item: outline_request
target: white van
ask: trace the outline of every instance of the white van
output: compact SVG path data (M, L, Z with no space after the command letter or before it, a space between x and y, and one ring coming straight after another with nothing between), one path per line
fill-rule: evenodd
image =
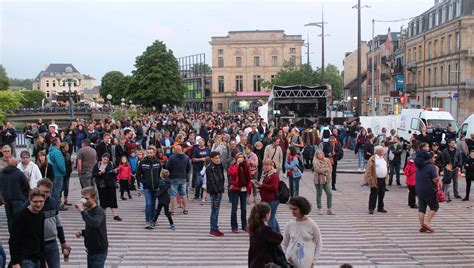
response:
M470 135L474 133L474 114L471 114L461 125L457 134L457 139L459 139L461 135L463 135L467 138L470 138Z
M456 122L453 117L449 112L441 110L437 108L428 108L426 109L405 109L401 110L399 127L397 129L397 133L402 141L409 142L413 134L420 134L423 126L427 128L431 127L434 128L439 127L445 129L450 123L454 131L457 131L457 127Z

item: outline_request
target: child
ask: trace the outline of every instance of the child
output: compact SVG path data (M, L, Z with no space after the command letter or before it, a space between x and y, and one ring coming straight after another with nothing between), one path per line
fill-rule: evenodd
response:
M122 156L120 160L120 163L118 167L118 172L117 179L119 182L120 186L121 200L127 200L124 196L124 192L127 191L129 200L133 198L132 197L130 193L129 182L130 184L132 174L131 167L129 164L126 156Z
M160 181L158 191L158 206L155 215L151 224L152 228L156 227L155 226L162 209L164 208L164 212L169 221L170 227L171 230L175 230L176 228L173 222L171 215L169 211L170 197L168 191L171 185L171 182L169 178L169 171L165 169L162 169L160 173Z
M201 205L203 205L207 198L207 184L206 169L207 167L210 163L210 159L211 158L207 157L202 170L200 171L200 175L202 183L202 198L200 204Z
M138 164L144 159L144 151L141 150L137 152L137 156L138 160L137 166L138 168ZM144 192L143 184L141 182L137 181L137 186L139 190L139 193L141 194L145 193Z
M469 201L470 190L471 188L471 184L474 179L474 150L471 150L469 156L466 160L464 165L466 174L465 179L466 177L466 195L463 201Z
M128 159L128 162L131 168L132 177L130 185L130 189L132 190L136 190L135 185L135 178L138 166L138 161L137 152L135 149L133 152L132 150Z
M416 203L416 195L415 186L416 182L415 178L416 174L416 168L414 162L414 158L410 157L408 160L407 164L404 169L404 173L406 177L406 184L409 190L408 201L408 205L412 208L418 208L417 204Z
M457 179L453 177L458 174L454 174L453 169L453 164L448 162L445 167L444 171L444 175L442 180L443 186L443 190L447 198L447 202L451 202L450 187L450 185L453 179Z

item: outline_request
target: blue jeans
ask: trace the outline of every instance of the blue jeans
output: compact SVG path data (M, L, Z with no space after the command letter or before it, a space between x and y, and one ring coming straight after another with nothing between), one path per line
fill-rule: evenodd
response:
M358 167L361 169L365 169L367 165L367 160L365 160L364 155L364 151L363 149L359 149L358 152Z
M393 161L389 163L390 170L389 175L389 185L391 185L393 180L393 176L395 172L396 177L396 181L399 186L401 184L400 179L400 165L402 165L398 162L395 162Z
M60 266L60 255L58 245L56 239L52 240L54 241L49 242L45 242L45 258L47 265L48 263L48 268L59 268Z
M6 264L6 255L2 245L0 241L0 268L4 268Z
M243 192L239 191L240 192L232 192L230 193L232 209L231 207L231 226L232 230L238 230L237 214L238 202L240 197L241 218L242 230L246 230L247 221L246 208L247 192Z
M107 256L107 252L103 253L102 253L91 255L87 254L87 262L88 268L102 268L104 267Z
M293 196L298 196L299 194L299 185L301 177L296 177L290 176L289 178L289 182L290 194L293 198Z
M20 265L21 265L22 268L40 268L41 266L41 262L38 260L33 260L26 259L22 260Z
M211 211L210 218L210 232L219 230L218 223L218 219L220 206L222 198L222 193L218 193L220 194L210 194Z
M63 182L64 178L61 176L55 176L54 179L53 184L52 197L59 203L61 203L61 199L60 194L63 186Z
M346 145L347 137L346 136L342 136L342 146L344 149Z
M146 222L151 222L153 219L155 215L156 211L156 203L158 196L158 191L156 190L144 189L145 201L145 218Z
M351 136L349 136L349 145L351 150L354 150L355 148L356 142L356 138Z
M187 196L186 185L186 179L173 179L175 180L171 180L171 186L168 191L169 194L171 198L175 198L177 195L179 193L181 197L185 197Z
M203 179L200 173L200 171L198 172L194 172L195 180L195 192L194 197L195 199L199 199L201 196L201 191L203 184Z
M268 224L272 229L273 231L280 232L280 228L278 222L276 218L277 208L279 204L279 202L278 200L274 200L274 201L269 202L269 204L271 208L271 214Z

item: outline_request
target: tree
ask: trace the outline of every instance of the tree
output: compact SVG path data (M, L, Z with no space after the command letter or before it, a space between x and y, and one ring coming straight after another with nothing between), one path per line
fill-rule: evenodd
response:
M10 86L13 86L28 89L26 90L30 90L32 89L32 85L33 81L32 79L24 79L10 78L9 80Z
M6 113L11 112L21 107L21 102L23 98L23 95L18 91L9 91L3 90L5 91L0 91L0 123L5 123L7 119L6 118Z
M172 51L167 49L166 45L162 42L157 40L150 46L146 50L143 54L137 57L135 65L136 69L133 71L127 94L136 104L140 104L146 107L157 107L159 110L163 104L176 105L181 105L184 101L184 95L186 90L183 79L180 75L177 61Z
M10 85L5 68L0 63L0 90L6 90L8 89Z
M310 65L304 64L300 67L295 66L287 62L285 62L282 69L276 74L273 81L263 81L262 86L266 88L271 89L273 85L285 86L296 85L303 85L312 86L321 85L321 71L320 67L315 70L312 69ZM336 100L340 98L342 90L342 79L339 71L336 66L329 64L325 69L324 77L325 83L331 85L333 99Z
M208 64L204 63L197 63L190 67L191 71L195 74L193 75L206 74L212 73L211 72L211 68Z
M102 77L101 82L100 94L103 99L107 101L107 95L110 94L112 95L112 104L119 104L121 99L126 96L126 94L128 87L128 78L122 73L118 71L109 71Z
M44 92L36 90L31 90L33 91L20 91L21 95L22 93L21 107L28 108L36 108L41 107L42 101L44 99L46 99L45 104L47 101Z

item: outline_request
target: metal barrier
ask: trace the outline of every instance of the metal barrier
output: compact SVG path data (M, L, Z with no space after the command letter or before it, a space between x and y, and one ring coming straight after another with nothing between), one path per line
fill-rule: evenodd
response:
M16 132L17 136L15 143L17 148L26 148L27 146L27 139L23 133L23 132L18 131Z

